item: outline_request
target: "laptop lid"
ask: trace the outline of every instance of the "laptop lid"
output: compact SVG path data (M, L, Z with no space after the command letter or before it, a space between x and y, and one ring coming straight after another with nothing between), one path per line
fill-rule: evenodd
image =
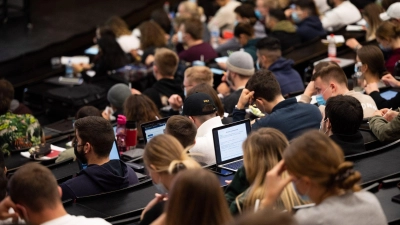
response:
M169 118L169 117L153 121L146 123L141 124L141 127L144 140L147 145L147 142L154 137L160 134L164 134L164 132L166 125L167 121Z
M239 121L227 125L215 128L212 130L216 159L216 164L219 165L227 163L232 161L237 160L243 157L242 144L245 140L251 131L250 120L245 120Z

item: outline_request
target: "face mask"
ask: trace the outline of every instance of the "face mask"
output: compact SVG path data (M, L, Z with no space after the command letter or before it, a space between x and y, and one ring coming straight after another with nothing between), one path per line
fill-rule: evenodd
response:
M260 63L258 59L256 63L256 68L257 70L261 70Z
M255 10L255 14L258 19L261 20L262 20L262 16L263 17L260 11L259 10Z
M158 183L154 183L153 181L153 184L159 192L159 194L167 194L168 192L168 191L163 184L162 182L161 184L160 178Z
M308 192L307 190L307 193L303 195L299 193L297 189L295 184L294 183L293 181L292 183L293 187L295 191L302 201L309 202L310 202L310 199L308 195L307 196Z
M389 47L385 47L381 44L379 42L379 47L382 51L386 52L391 50L391 48Z
M83 164L87 164L87 160L85 156L85 154L83 150L80 152L77 150L78 146L74 145L74 153L78 160Z
M322 94L318 94L320 95L316 95L316 100L318 104L319 105L325 105L326 103L326 102L323 97Z
M234 26L235 28L237 26L239 22L236 20L235 19Z
M183 43L183 35L182 31L178 31L177 35L178 41L179 43Z
M296 23L300 23L301 21L301 20L298 15L297 12L292 12L291 16L293 21Z

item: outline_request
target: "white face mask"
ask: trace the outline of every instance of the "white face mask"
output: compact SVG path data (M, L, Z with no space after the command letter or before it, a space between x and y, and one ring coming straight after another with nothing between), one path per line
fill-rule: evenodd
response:
M183 43L183 35L182 31L178 31L177 34L178 41L179 43Z

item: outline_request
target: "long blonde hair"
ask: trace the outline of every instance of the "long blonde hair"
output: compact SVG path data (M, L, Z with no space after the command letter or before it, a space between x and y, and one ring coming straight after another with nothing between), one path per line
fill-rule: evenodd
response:
M147 144L143 155L143 159L146 166L149 167L152 165L155 167L155 172L160 173L167 173L172 175L178 172L183 169L189 169L202 168L193 158L191 158L188 154L177 139L170 135L165 134L161 134L151 139Z
M279 131L273 128L262 128L250 134L243 144L243 149L244 153L243 157L245 170L247 179L250 184L250 188L244 193L245 197L243 201L243 210L249 210L253 209L257 199L262 199L265 191L264 185L266 173L274 167L282 158L283 151L289 144L287 138ZM278 209L291 211L293 206L304 204L297 195L292 185L288 185L284 190L275 205ZM239 211L242 211L239 204L240 195L235 199L238 205ZM288 177L288 174L283 175Z

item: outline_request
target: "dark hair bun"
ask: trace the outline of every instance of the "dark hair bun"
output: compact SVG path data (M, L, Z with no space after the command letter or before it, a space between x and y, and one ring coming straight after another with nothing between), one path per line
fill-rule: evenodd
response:
M338 170L335 177L335 182L338 187L342 189L348 190L353 188L356 184L360 182L361 178L361 174L357 171L353 170L353 163L351 162L345 161L339 165Z

